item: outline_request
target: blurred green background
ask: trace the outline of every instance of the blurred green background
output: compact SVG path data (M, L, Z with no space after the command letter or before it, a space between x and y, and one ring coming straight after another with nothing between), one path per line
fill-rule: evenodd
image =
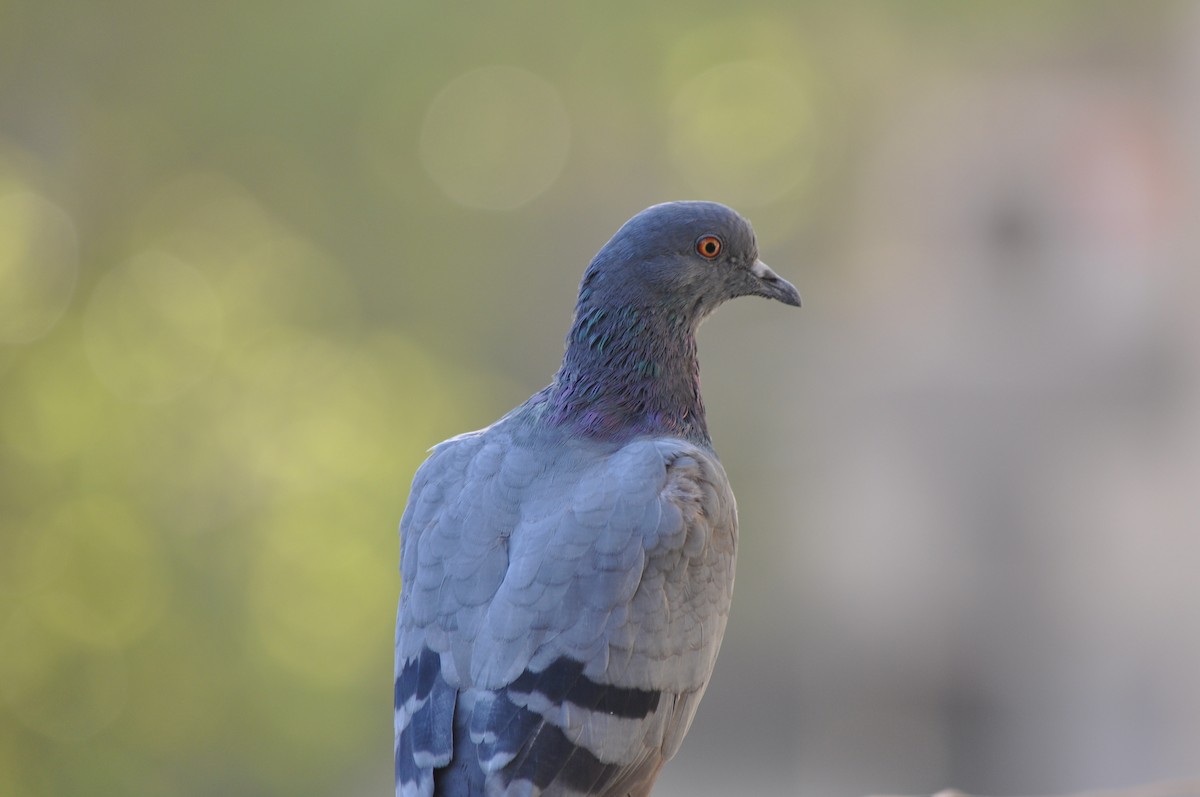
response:
M391 634L398 585L396 526L422 452L444 437L487 424L545 383L556 368L580 273L595 250L633 212L664 199L703 198L732 203L756 224L764 258L803 292L802 312L745 299L708 322L701 339L710 426L740 499L743 533L738 594L722 661L688 744L662 780L662 795L928 793L949 784L988 793L1054 791L1200 773L1200 546L1200 402L1196 203L1200 156L1200 14L1193 3L1054 2L465 4L0 0L0 795L372 795L391 790Z

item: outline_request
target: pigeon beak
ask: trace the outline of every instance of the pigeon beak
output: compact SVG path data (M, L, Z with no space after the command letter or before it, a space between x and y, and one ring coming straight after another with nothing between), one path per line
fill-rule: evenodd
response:
M755 278L757 283L753 292L758 295L777 300L785 304L797 307L801 306L801 298L797 289L790 283L779 276L761 260L756 260L749 270Z

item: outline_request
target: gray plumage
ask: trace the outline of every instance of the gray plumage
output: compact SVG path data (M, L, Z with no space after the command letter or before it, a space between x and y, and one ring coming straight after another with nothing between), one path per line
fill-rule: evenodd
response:
M751 226L733 211L715 203L689 202L654 206L634 217L602 248L585 273L562 367L551 384L490 427L442 442L417 472L401 526L402 589L397 624L395 685L396 787L397 797L495 797L499 795L645 795L686 734L710 676L728 617L737 540L736 508L726 475L711 447L700 396L695 346L695 328L721 301L752 293L799 305L796 290L760 263Z

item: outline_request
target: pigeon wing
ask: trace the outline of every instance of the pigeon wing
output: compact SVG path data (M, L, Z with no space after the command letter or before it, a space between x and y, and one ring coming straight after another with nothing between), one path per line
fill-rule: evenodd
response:
M711 673L728 613L736 542L736 508L723 470L710 451L679 439L642 439L619 446L564 439L556 446L517 444L501 425L442 443L418 472L402 525L402 593L398 618L396 680L397 795L456 794L622 795L647 793L661 766L678 749Z

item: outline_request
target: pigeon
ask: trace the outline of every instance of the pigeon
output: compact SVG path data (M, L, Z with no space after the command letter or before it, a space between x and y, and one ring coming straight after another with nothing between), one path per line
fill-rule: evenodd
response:
M492 425L439 443L416 473L401 524L401 586L396 633L394 699L396 797L640 797L648 795L664 764L678 751L710 678L726 624L734 579L737 527L735 499L710 439L701 397L695 334L700 323L727 299L753 294L800 306L798 290L760 261L753 229L743 217L720 203L689 201L655 205L635 215L600 249L584 273L561 367L550 384Z

